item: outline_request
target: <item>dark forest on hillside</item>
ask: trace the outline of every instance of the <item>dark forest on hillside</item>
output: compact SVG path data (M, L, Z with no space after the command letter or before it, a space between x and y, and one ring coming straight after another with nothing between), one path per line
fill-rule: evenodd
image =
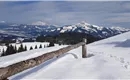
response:
M53 36L48 36L50 35L46 36L38 36L36 39L36 41L41 42L52 42L60 44L75 44L81 42L82 42L83 38L86 38L87 39L87 43L90 43L101 39L94 37L91 35L87 35L84 33L76 33L72 32L74 33L60 33L59 35Z

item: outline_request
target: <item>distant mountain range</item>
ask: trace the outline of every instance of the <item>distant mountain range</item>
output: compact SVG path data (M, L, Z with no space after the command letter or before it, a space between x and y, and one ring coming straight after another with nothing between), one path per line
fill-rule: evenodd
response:
M74 25L65 25L61 27L56 25L47 24L47 23L41 21L35 22L31 24L18 24L6 23L5 21L1 21L0 24L0 39L7 38L7 37L11 37L12 39L15 38L21 37L26 38L36 38L37 36L44 35L44 36L51 35L51 36L60 34L61 33L73 32L82 33L89 34L95 37L101 38L105 38L116 35L122 33L129 31L130 31L130 29L123 28L119 27L102 27L94 25L89 24L85 22L78 23Z

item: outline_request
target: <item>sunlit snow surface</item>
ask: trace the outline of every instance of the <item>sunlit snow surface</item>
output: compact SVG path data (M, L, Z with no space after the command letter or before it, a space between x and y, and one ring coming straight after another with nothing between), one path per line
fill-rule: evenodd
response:
M101 80L108 79L130 79L130 36L130 32L128 32L123 34L96 42L95 42L91 44L87 45L87 52L89 56L88 58L81 58L82 51L81 47L78 48L70 51L64 55L60 56L62 57L52 59L40 65L30 69L24 71L20 73L13 76L9 77L10 80L17 80L21 79L25 80L40 79L103 79ZM50 51L60 48L65 46L57 46L55 47L48 48L41 50L43 49L39 50L43 53ZM18 58L23 56L21 52L21 56L19 55L17 56L17 61L21 58ZM35 50L33 51L32 52L32 56L34 52L35 53L39 54L39 52ZM7 59L5 58L2 59L6 59L5 61L5 62L12 57L10 55ZM27 54L22 57L26 58L26 55L30 52L26 52ZM0 65L3 65L1 62ZM15 57L16 59L16 55L14 55ZM37 56L36 54L33 55ZM1 58L0 62L2 60Z

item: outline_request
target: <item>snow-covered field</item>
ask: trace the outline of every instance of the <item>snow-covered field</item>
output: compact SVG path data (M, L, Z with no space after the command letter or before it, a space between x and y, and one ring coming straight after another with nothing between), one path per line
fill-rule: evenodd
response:
M18 53L12 55L4 56L0 57L0 67L5 67L14 63L15 63L25 60L39 56L47 52L51 52L51 50L56 50L60 49L60 48L65 46L66 45L58 46L58 44L55 44L55 48L53 47L51 47L47 48L49 47L44 48L44 45L46 46L50 43L46 42L42 42L44 43L38 42L25 42L27 43L22 43L24 47L26 44L28 51L26 51ZM38 46L42 45L43 48L40 49L37 49L29 50L31 46L32 46L34 49L36 44L38 48L40 47ZM11 45L15 46L16 44L17 48L22 44L18 44L14 43ZM1 51L4 47L5 50L7 48L5 46L1 46Z
M42 46L42 48L47 47L49 44L49 42L23 42L22 44L24 48L26 45L27 49L27 50L31 50L30 49L31 46L34 50L36 45L37 46L37 50L40 46L41 44ZM0 55L3 51L3 48L5 52L6 50L6 46L0 46ZM11 44L14 46L16 46L17 50L19 48L21 44L19 43L20 44L14 43ZM55 44L56 47L58 44Z
M110 38L95 42L91 44L87 45L87 52L89 56L88 58L81 58L82 51L81 47L78 48L70 51L58 58L55 58L48 61L40 65L30 69L24 71L8 78L11 80L16 80L23 79L27 80L38 79L104 79L130 79L130 37L130 32L128 32L123 34L115 36ZM1 58L0 59L0 63L1 67L4 66L6 66L16 62L40 55L50 51L56 50L62 47L66 47L64 46L58 46L57 44L57 46L49 48L45 48L36 50L29 51L13 55Z

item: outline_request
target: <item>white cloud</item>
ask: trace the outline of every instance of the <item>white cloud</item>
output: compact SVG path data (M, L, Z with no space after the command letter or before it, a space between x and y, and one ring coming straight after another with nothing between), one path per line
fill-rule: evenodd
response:
M130 22L130 13L115 13L117 14L113 14L113 16L108 18L109 19L105 19L105 21L115 23L125 23Z
M124 3L123 6L124 8L129 9L130 9L130 3L128 2L129 3Z
M113 17L115 18L110 18L106 20L114 23L121 23L126 22L124 23L129 22L130 22L130 17Z
M40 2L36 2L25 4L18 3L20 4L18 4L14 2L0 2L0 10L1 11L0 16L0 21L3 20L11 22L22 23L30 23L41 20L49 23L61 25L68 24L73 24L78 23L82 21L86 21L91 24L102 25L114 25L114 22L117 23L119 22L120 23L128 22L130 13L129 12L128 6L124 6L129 4L125 2L88 2L56 2L42 1Z

